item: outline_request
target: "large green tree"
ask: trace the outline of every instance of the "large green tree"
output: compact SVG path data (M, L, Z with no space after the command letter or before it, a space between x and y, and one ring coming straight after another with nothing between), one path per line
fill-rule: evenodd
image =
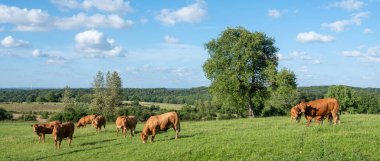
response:
M209 90L212 96L225 107L227 106L236 109L248 109L248 117L254 117L255 115L254 98L257 99L267 91L266 88L269 82L268 69L275 69L278 63L278 59L276 55L278 48L274 46L274 39L261 32L251 32L241 27L235 28L226 28L217 39L213 39L204 45L210 56L206 61L203 66L207 78L211 80L211 84Z

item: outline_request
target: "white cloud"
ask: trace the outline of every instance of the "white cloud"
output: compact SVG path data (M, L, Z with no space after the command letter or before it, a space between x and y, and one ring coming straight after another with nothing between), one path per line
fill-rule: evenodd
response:
M12 7L4 5L0 5L0 24L9 24L13 25L13 30L20 31L29 31L33 32L38 31L45 31L53 29L67 29L90 28L117 28L117 29L130 27L135 23L131 20L125 20L121 17L115 14L106 15L100 14L88 15L84 13L79 13L70 17L51 17L48 13L43 11L39 9L31 9Z
M75 36L76 47L79 51L87 56L92 57L98 57L107 56L111 57L116 56L124 56L125 52L123 48L115 45L115 40L111 38L106 37L103 33L96 30L89 30L79 33Z
M40 58L47 58L46 63L49 64L62 64L67 62L68 60L67 58L60 56L54 52L44 52L38 49L34 49L32 52L32 56Z
M26 47L30 45L31 44L27 41L14 39L12 36L8 36L6 37L2 40L1 41L1 45L4 47L10 48L21 47Z
M341 32L345 30L346 30L346 28L353 25L357 25L357 26L361 25L362 22L364 18L367 18L369 14L369 12L362 12L355 14L351 15L351 19L345 20L341 20L330 23L323 23L322 25L323 27L327 27L331 30L337 32Z
M370 34L374 32L369 28L365 28L363 32L366 34Z
M267 15L271 17L276 18L280 17L281 14L280 11L279 11L276 9L272 9L268 10L268 11Z
M364 2L357 0L342 0L342 1L334 3L332 6L337 7L339 7L350 11L353 10L359 10L364 4Z
M207 12L205 7L206 5L204 0L197 0L196 3L186 6L177 10L162 9L159 15L155 17L157 20L166 25L174 25L177 23L182 22L191 23L195 23L200 21L206 16Z
M179 42L179 39L175 37L167 35L164 37L164 39L165 43L172 44L174 44Z
M3 5L0 4L0 24L3 23L7 23L15 25L15 30L22 31L43 31L47 30L48 26L49 18L49 14L39 9L28 9L24 8L22 9L20 8Z
M360 51L353 50L355 51L342 51L341 54L342 56L349 57L358 57L362 55Z
M299 33L296 38L297 41L302 43L319 42L323 43L328 42L334 41L335 39L335 37L328 35L324 35L311 31L309 32L307 32Z
M314 58L305 52L299 51L294 51L288 54L290 55L286 56L285 56L281 54L277 54L277 55L279 58L279 60L290 61L294 60L302 62L302 63L313 64L318 65L316 64L321 64L321 61L315 58Z
M120 17L117 15L112 14L110 15L95 14L91 16L89 16L84 13L80 13L71 17L58 19L55 23L55 26L62 29L75 29L83 27L88 28L124 28L129 27L133 25L133 21L129 20L125 21Z
M75 9L88 10L95 9L101 11L112 13L116 13L121 14L132 12L133 10L130 5L130 1L118 0L82 0L84 1L78 0L51 0L52 3L61 8L66 9L66 8L71 9Z

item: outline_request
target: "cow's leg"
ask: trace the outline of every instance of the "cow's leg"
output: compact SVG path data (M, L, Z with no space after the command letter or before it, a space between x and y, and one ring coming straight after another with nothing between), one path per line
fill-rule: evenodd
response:
M125 139L126 137L126 131L127 131L126 127L123 127L123 133Z
M72 139L72 135L71 135L68 140L69 142L69 148L71 145Z
M38 134L38 139L40 144L41 142L41 136L42 138L41 134Z
M291 123L293 123L293 117L291 115Z
M42 134L43 141L45 144L45 133Z
M337 113L332 113L332 116L334 120L334 125L336 125L338 120Z
M152 131L151 142L153 143L154 142L154 138L156 134L156 129L153 129Z
M307 117L307 127L309 127L312 120L312 117L308 116L310 117Z
M130 136L132 139L133 135L133 130L134 129L130 128Z
M118 136L119 130L119 129L120 128L116 127L117 136Z
M321 123L322 117L318 116L320 117L316 117L315 119L315 123L318 125L322 124Z
M176 136L175 139L178 139L179 135L179 129L176 129L175 132L176 132Z
M55 139L54 141L56 149L58 149L57 146L58 148L57 143L58 141Z
M60 149L61 144L62 140L62 138L60 138L59 141L58 149Z

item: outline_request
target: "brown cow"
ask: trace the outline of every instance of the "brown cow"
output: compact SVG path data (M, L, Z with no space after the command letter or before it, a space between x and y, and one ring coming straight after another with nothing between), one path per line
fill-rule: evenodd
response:
M145 125L141 134L141 138L144 144L148 138L150 134L151 136L151 142L153 142L155 136L158 131L165 131L171 127L176 131L176 137L174 138L178 139L179 134L180 130L180 119L177 113L175 112L170 112L159 115L153 116L152 116L148 119Z
M72 140L75 127L73 123L71 122L65 122L67 123L59 124L54 125L53 132L52 132L55 144L56 149L60 149L61 143L63 138L68 138L69 143L69 147L70 147Z
M100 115L101 116L98 116L94 119L92 121L92 126L96 128L97 133L99 133L100 129L101 131L101 127L102 125L105 129L106 123L106 121L105 117L104 117Z
M119 116L116 121L116 127L117 135L118 137L119 129L122 129L122 133L126 138L126 132L129 128L130 130L130 135L131 137L134 136L135 132L135 130L137 122L137 118L134 116Z
M61 122L59 121L52 121L54 122L50 122L46 124L34 124L30 126L33 128L33 132L34 132L38 135L39 141L40 143L42 138L44 143L45 141L45 134L52 134L53 128L54 125L57 124L61 124Z
M295 106L300 109L305 115L305 117L307 121L307 126L309 126L311 122L314 117L316 118L316 123L318 124L327 116L330 121L332 116L335 125L340 123L339 114L339 103L337 99L333 98L326 98L324 99L320 99L312 101L307 102L303 101L299 104Z
M290 113L291 119L291 123L295 120L299 123L301 119L301 118L302 115L301 110L296 107L292 107Z
M89 115L85 116L81 118L80 119L77 124L77 128L84 127L88 124L91 124L93 119L95 119L97 115Z

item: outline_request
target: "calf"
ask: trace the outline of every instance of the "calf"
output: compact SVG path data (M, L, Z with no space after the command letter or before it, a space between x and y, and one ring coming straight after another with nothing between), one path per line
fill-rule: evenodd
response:
M100 129L101 131L101 127L102 125L105 129L106 123L105 117L101 116L97 116L96 118L92 120L92 126L96 128L97 133L99 133Z
M54 125L52 134L54 139L56 149L60 149L61 144L62 140L62 139L67 138L69 142L69 147L70 147L72 140L75 127L73 123L71 122L67 122L62 124L57 125L59 124Z
M34 131L37 135L39 139L39 142L41 142L42 138L44 143L45 141L45 134L52 134L53 128L55 124L61 124L61 122L59 121L52 121L54 122L50 122L46 124L34 124L30 126L33 128L33 133Z
M119 116L116 121L116 129L117 135L118 137L119 129L122 129L122 133L126 138L126 130L130 129L130 135L131 137L134 136L135 132L135 130L137 122L137 118L134 116Z

